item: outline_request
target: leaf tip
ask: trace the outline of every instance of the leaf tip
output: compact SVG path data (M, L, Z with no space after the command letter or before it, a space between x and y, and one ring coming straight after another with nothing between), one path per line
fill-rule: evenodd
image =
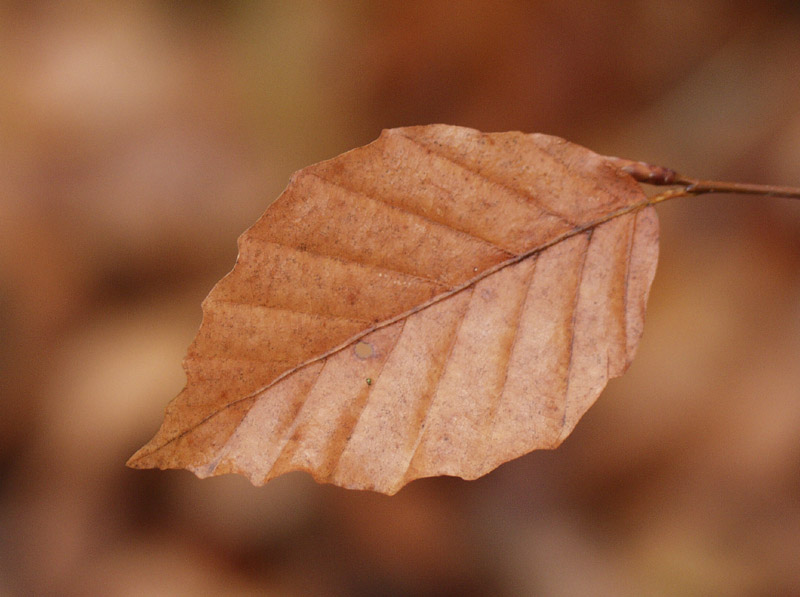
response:
M126 461L125 466L132 469L140 469L151 468L142 462L140 455L141 449L135 453Z
M154 465L149 457L152 453L152 450L148 450L150 442L139 449L132 455L128 459L125 464L126 467L134 469L143 469L154 468Z

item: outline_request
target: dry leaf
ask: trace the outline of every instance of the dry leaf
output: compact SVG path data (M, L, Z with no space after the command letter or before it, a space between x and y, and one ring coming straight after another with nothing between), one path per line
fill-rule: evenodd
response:
M533 449L559 446L611 378L622 374L631 362L642 331L646 301L658 258L657 215L637 183L612 160L553 136L512 132L489 134L453 126L433 125L387 130L372 144L296 172L286 190L239 240L239 258L233 271L217 284L203 304L203 323L185 361L188 385L168 407L164 423L154 438L128 461L132 467L187 468L201 477L236 472L259 484L290 470L306 470L319 481L392 494L414 478L448 474L473 479Z

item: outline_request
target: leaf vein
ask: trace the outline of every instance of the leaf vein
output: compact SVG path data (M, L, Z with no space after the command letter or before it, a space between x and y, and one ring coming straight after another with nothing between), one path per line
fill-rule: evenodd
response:
M460 316L445 358L437 374L436 382L430 395L424 417L418 428L417 435L413 449L407 463L403 476L404 479L407 478L414 460L417 454L422 442L438 391L454 349L458 341L459 334L474 297L474 286L470 290L470 296L465 305L464 311Z
M272 311L279 311L312 317L332 321L354 322L370 326L372 322L366 320L337 316L298 309L286 306L278 306L257 304L227 299L218 299L214 298L209 300L209 303L215 303L229 305L237 308L248 309L262 309Z
M405 329L407 318L401 321L401 328L394 341L391 348L384 359L375 378L371 384L367 385L366 395L359 406L358 413L351 425L346 436L346 441L341 442L337 457L330 470L329 478L334 478L339 467L343 455L350 443L350 440L358 425L369 403L373 389L377 386L377 382L382 374L386 364L399 343Z
M280 460L297 428L301 415L305 410L308 404L308 400L314 389L317 385L321 377L323 371L327 365L328 359L324 360L315 377L313 382L300 400L301 404L297 409L281 437L278 443L280 449L270 466L265 476L266 479L271 477L276 465Z
M486 422L484 428L488 432L483 435L489 437L489 431L493 429L499 409L505 390L507 384L511 358L513 354L520 336L519 331L520 324L529 299L530 291L536 274L539 254L535 254L532 258L534 261L525 289L525 294L515 314L515 321L513 327L513 336L506 355L502 383L495 399L486 418Z
M565 215L543 205L539 199L533 195L520 188L513 186L506 182L496 178L486 172L471 167L464 162L457 160L441 151L436 149L435 146L425 144L410 136L400 133L401 136L407 139L425 150L430 154L435 155L455 165L465 171L477 177L482 178L491 184L502 188L509 192L513 195L535 205L543 214L560 219L571 226L576 226L577 224Z
M499 246L491 240L479 236L472 232L457 227L453 224L449 222L440 222L420 213L407 209L406 207L391 203L381 198L349 186L340 181L336 181L326 178L315 172L310 172L309 174L327 183L337 187L353 195L357 195L408 215L422 220L437 228L443 228L449 232L454 232L489 246L493 249L511 255L517 254L512 250Z
M147 456L178 440L198 427L202 425L228 408L257 396L296 371L312 364L342 350L372 332L395 323L473 286L481 280L503 269L521 261L569 238L590 231L603 223L625 214L640 210L652 204L651 198L646 198L641 201L624 206L597 219L563 233L544 243L484 270L465 282L442 293L404 312L389 318L360 332L344 342L323 353L298 364L275 377L271 382L247 395L229 402L194 425L182 431L141 456Z
M263 244L267 244L294 252L301 253L317 258L324 259L346 264L353 265L366 269L374 270L378 272L389 272L410 278L415 279L447 288L449 285L439 280L421 275L383 266L379 266L361 261L351 259L347 259L339 255L329 254L311 250L306 248L300 248L259 237L249 237L248 240Z
M562 418L561 424L563 433L563 428L566 423L566 419L568 407L569 393L571 374L574 361L574 345L576 333L576 326L580 295L584 277L586 263L593 236L594 229L587 231L587 243L583 253L583 258L581 262L578 274L578 278L572 303L572 311L569 330L570 338L567 368L565 376L565 383Z

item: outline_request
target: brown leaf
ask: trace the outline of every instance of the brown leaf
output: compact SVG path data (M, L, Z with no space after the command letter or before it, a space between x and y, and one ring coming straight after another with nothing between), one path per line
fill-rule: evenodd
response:
M233 271L220 281L205 300L203 323L186 359L187 386L168 407L164 423L154 438L128 461L132 467L187 468L201 477L236 472L259 484L290 470L306 470L320 481L392 494L414 478L448 474L473 479L533 449L559 446L611 378L622 374L631 362L642 331L646 300L657 262L658 225L655 212L637 183L611 160L556 137L515 132L487 134L455 126L435 125L387 130L371 144L297 172L284 192L239 240L239 258Z

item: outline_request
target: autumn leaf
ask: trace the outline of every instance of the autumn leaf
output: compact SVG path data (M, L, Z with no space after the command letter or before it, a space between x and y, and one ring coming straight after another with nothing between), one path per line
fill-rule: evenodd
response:
M161 430L127 462L132 468L187 468L200 477L240 472L257 485L288 471L305 470L322 482L392 494L414 478L449 474L472 480L533 449L558 447L611 379L622 374L631 362L642 332L646 301L657 263L658 225L654 208L624 164L553 136L513 132L487 134L456 126L433 125L386 130L374 143L296 172L286 190L239 240L239 256L235 269L218 283L203 303L203 322L184 363L188 386L169 404Z

